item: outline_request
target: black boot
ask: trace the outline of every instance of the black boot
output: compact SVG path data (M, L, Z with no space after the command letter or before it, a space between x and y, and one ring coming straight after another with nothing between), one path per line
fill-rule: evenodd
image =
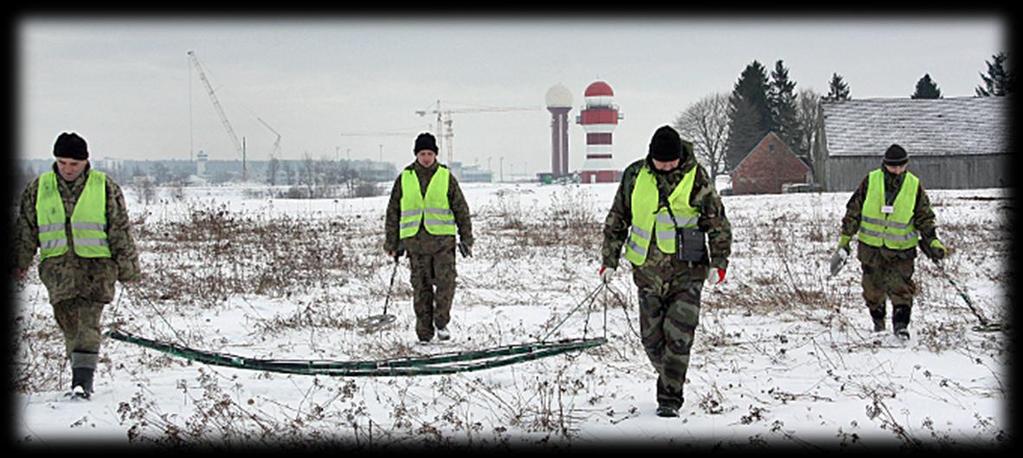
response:
M72 393L76 393L76 395L87 399L90 398L93 391L94 368L79 367L81 368L72 368ZM76 387L80 387L81 391L76 392Z
M677 417L680 408L684 401L682 392L674 392L662 384L662 379L659 375L656 384L656 389L658 405L656 412L657 416L664 417Z
M875 332L880 332L885 330L885 309L883 305L878 308L868 308L873 322Z
M673 407L665 405L660 405L656 411L656 415L660 417L679 417L678 408Z
M910 305L893 305L892 322L894 334L903 339L909 339L910 335L908 330L908 326L910 321L911 309Z

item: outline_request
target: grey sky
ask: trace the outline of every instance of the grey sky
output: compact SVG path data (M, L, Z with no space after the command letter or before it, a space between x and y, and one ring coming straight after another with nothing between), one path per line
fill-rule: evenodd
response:
M798 87L825 93L832 73L840 73L849 84L853 98L908 97L919 78L928 72L946 97L972 96L990 56L1005 49L1006 21L998 16L938 17L913 21L899 16L726 18L669 16L666 20L632 16L619 21L596 17L574 20L566 16L497 20L484 17L446 20L442 17L377 17L277 20L262 18L226 21L210 17L22 18L18 31L19 157L48 159L57 133L75 129L87 139L94 158L189 159L190 144L220 160L238 156L185 52L195 50L238 136L245 137L249 159L267 159L275 136L255 119L258 115L282 135L280 156L288 159L340 157L381 158L399 165L411 162L414 136L342 137L341 132L434 131L435 116L416 116L440 98L443 109L477 106L534 106L536 111L452 114L455 159L497 170L503 156L504 174L550 170L550 115L543 107L546 90L562 82L573 94L572 121L579 111L585 87L599 78L611 85L624 118L614 135L615 164L623 166L644 155L651 134L699 99L714 92L729 93L744 67L755 59L769 69L781 58ZM570 127L571 170L583 163L586 138L580 125Z

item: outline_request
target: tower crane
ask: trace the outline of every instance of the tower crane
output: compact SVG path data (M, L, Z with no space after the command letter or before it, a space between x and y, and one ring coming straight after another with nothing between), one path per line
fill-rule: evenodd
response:
M350 133L341 133L340 136L370 136L374 137L387 136L415 136L420 132L352 132Z
M242 158L243 172L243 181L247 180L247 168L244 149L229 121L224 112L212 86L207 77L204 70L194 52L190 50L187 53L198 72L200 78L207 90L213 105L218 114L221 121L225 128L237 151Z
M281 138L281 135L263 120L257 116L256 119L261 123L268 129L276 135L276 137L270 156L271 160L274 159L279 151L279 146Z
M451 114L456 113L508 112L515 111L532 111L543 110L539 107L480 107L448 109L441 109L441 100L437 100L433 105L434 109L417 110L416 114L420 116L424 116L429 113L436 114L437 131L438 141L442 136L447 147L447 163L451 164L453 160L453 132ZM437 148L443 148L440 141ZM442 125L446 127L446 131L442 131Z

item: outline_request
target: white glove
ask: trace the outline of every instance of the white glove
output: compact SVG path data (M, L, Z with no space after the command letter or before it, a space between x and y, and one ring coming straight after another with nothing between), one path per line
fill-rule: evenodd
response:
M831 277L835 276L841 270L844 265L849 254L845 249L841 248L837 248L833 254L830 261L830 267Z
M707 280L712 286L722 284L725 280L726 270L716 267L711 267L709 270Z
M615 268L609 268L605 266L601 266L601 267L598 273L601 279L604 284L608 284L611 280L615 271Z

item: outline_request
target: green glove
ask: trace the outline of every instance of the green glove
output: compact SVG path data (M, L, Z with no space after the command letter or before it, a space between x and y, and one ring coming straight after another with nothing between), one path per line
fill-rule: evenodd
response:
M845 235L841 235L839 239L838 247L843 249L847 254L850 252L850 248L851 236Z
M947 256L947 249L940 241L940 240L935 238L928 244L931 249L931 258L935 260L941 260Z

